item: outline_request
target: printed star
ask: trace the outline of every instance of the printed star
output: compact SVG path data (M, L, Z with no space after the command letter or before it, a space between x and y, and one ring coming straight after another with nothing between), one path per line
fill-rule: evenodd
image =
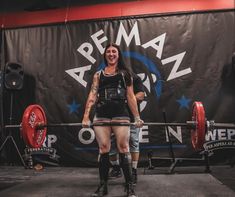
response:
M74 99L72 103L68 105L69 109L69 113L71 114L72 113L78 112L78 110L80 106L80 104L77 104L75 101Z
M188 99L183 95L184 96L180 96L182 97L176 101L180 104L180 109L185 107L185 108L189 109L189 103L191 100L192 99Z

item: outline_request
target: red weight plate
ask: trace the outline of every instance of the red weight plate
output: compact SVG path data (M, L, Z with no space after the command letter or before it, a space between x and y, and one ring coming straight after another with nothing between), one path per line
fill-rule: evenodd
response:
M193 104L192 117L192 121L195 121L195 128L191 129L191 140L193 148L198 151L199 150L203 149L203 145L205 141L205 132L206 126L205 111L202 103L200 102L194 102Z
M39 124L47 124L46 116L44 111L42 107L38 105L29 105L24 112L22 119L22 125L21 134L23 138L23 139L28 146L32 148L40 148L42 145L45 139L47 131L47 129L46 127L40 130L36 130L36 126Z

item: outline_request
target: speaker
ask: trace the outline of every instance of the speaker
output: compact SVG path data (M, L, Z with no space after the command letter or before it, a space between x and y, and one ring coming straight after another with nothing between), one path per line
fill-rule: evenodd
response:
M23 88L23 86L24 74L22 65L18 63L8 62L5 67L4 78L4 84L6 89L13 90L19 90Z

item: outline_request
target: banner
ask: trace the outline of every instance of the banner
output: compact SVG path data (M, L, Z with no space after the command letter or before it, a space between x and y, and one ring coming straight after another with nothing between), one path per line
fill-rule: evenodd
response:
M217 122L234 122L235 107L234 90L235 72L231 70L232 62L231 58L235 47L234 38L234 33L231 28L234 24L234 12L217 12L166 16L157 16L133 18L115 18L107 20L92 20L46 26L39 26L4 30L4 53L6 62L20 62L24 67L25 76L23 90L15 92L14 109L15 122L20 123L23 112L27 105L35 103L39 104L44 108L49 123L81 122L86 101L94 73L104 67L103 56L105 45L112 42L120 46L126 63L140 76L145 86L146 98L141 104L141 117L146 122L164 122L163 113L165 111L168 122L185 122L191 119L191 106L194 101L201 101L205 107L207 119L213 119ZM60 157L60 163L64 165L94 165L97 160L98 150L93 128L85 129L77 127L48 128L48 134L44 146L56 148L57 152ZM141 150L141 161L146 161L146 157L149 150L153 150L157 156L169 156L169 140L166 134L166 129L162 127L144 126L140 134ZM169 127L175 155L181 157L194 155L195 151L191 148L190 129L179 127ZM206 137L207 141L223 139L235 134L235 130L218 129L208 133ZM6 92L4 109L6 118L9 106L7 96L10 92Z

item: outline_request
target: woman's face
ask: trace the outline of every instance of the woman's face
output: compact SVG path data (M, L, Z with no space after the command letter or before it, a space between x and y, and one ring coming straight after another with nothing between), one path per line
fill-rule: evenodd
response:
M108 65L117 65L119 56L118 49L112 46L111 46L107 48L105 55L105 57L108 63Z

